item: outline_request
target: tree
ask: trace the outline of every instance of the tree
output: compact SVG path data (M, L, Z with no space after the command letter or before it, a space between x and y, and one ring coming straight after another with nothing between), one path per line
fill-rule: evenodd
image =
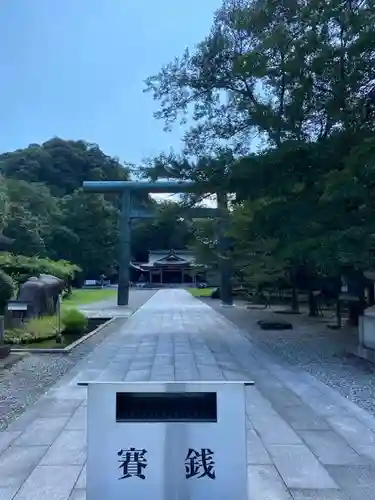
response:
M318 285L320 276L339 276L346 268L357 272L375 268L374 243L373 200L374 188L373 184L374 142L362 132L352 135L342 132L322 142L311 144L285 144L277 150L273 150L241 159L233 170L231 177L231 187L238 192L238 205L232 217L232 235L235 240L237 264L242 262L245 279L255 285L275 284L280 278L287 279L294 290L301 285L301 273L303 269L305 283L303 289L310 292L311 300L313 287ZM314 308L312 299L310 303L312 312Z
M365 138L372 137L375 90L375 56L374 1L292 0L285 2L258 0L225 0L215 15L211 31L192 54L188 51L146 81L146 87L161 104L156 117L163 120L168 128L180 117L185 121L191 111L194 124L185 137L187 156L179 161L167 156L167 162L185 178L191 178L199 182L217 182L217 187L236 193L239 205L233 216L238 260L250 276L251 260L259 273L273 277L306 265L320 273L336 272L342 263L349 260L356 266L371 265L372 223L366 222L372 209L372 201L362 205L359 201L362 196L369 197L372 191L363 192L366 181L360 166L354 167L352 151L363 150ZM206 165L214 166L224 143L232 147L232 157L218 175ZM204 169L198 169L199 160L192 168L187 158L195 152L208 159ZM254 134L264 140L263 151L248 153ZM154 162L150 175L157 174L166 162L166 156ZM361 236L366 241L362 251L356 251L355 239ZM349 176L355 172L359 181L350 186ZM367 183L371 169L367 168Z
M174 249L179 250L187 248L191 240L192 236L189 225L186 220L182 218L182 208L180 204L172 201L165 201L163 202L155 203L154 208L156 217L146 222L138 221L133 224L132 235L132 251L133 257L137 260L147 260L149 250L166 249Z
M26 148L0 155L0 169L6 177L31 182L43 183L48 186L54 196L63 196L81 188L83 181L90 180L127 180L129 176L129 169L115 158L105 155L97 145L82 141L68 141L58 138L54 138L40 145L32 144Z
M218 231L218 222L213 219L202 219L198 220L191 221L191 228L194 238L190 244L189 248L194 251L197 263L200 264L213 267L217 267L219 263Z
M3 230L6 226L8 218L9 212L9 200L7 188L5 181L5 179L0 174L0 231L4 231Z
M15 240L12 246L13 251L26 255L36 255L46 256L48 253L47 242L50 235L53 230L59 223L60 212L57 200L51 196L49 189L44 184L30 183L9 178L6 182L7 193L9 202L9 211L4 234Z
M0 177L0 209L1 221L6 235L14 239L13 250L19 254L45 256L54 259L66 258L82 265L85 258L87 262L83 267L84 272L99 273L103 266L106 272L115 269L117 264L118 216L120 205L120 196L110 194L100 197L93 195L84 195L80 190L84 180L127 180L129 176L129 167L120 163L118 159L105 155L97 145L82 141L66 141L58 138L54 138L40 145L32 144L26 148L0 155L0 171L4 177ZM135 196L135 201L146 205L150 202L147 194ZM101 247L96 258L94 246L96 240Z
M71 195L66 196L61 202L63 226L69 228L69 232L64 236L73 240L78 237L78 245L68 245L62 248L59 257L75 263L80 266L86 276L95 278L101 274L109 276L115 273L117 263L119 236L119 211L100 194L88 194L78 189Z
M254 135L263 138L270 145L279 147L283 141L324 139L338 130L354 130L373 125L375 97L375 45L374 0L361 1L321 0L289 0L285 2L258 0L225 0L215 15L210 33L197 47L193 54L186 50L184 54L162 68L160 72L146 80L146 87L161 104L156 117L163 120L168 128L181 116L184 122L192 112L194 124L185 136L187 151L192 154L213 151L228 140L237 151L248 152Z
M375 177L375 142L373 136L365 137L362 132L362 140L353 145L350 151L345 157L341 168L333 168L324 178L324 190L321 201L326 205L328 211L334 218L334 230L331 235L331 239L336 259L346 265L350 263L357 268L362 269L375 268L375 222L373 216L374 211Z

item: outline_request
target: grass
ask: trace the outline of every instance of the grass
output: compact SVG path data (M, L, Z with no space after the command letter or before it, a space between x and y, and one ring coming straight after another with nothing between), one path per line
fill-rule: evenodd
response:
M10 329L5 331L5 343L9 343L16 347L29 348L62 348L70 344L87 333L87 328L83 327L79 332L64 332L64 314L60 324L60 331L63 331L62 342L56 342L56 334L59 328L57 315L47 316L32 319L18 328ZM65 315L70 314L75 310L67 308ZM96 328L95 324L92 329Z
M114 289L105 288L101 289L77 289L73 290L71 296L63 300L62 305L63 308L70 307L75 307L83 305L90 304L96 302L104 301L116 296L118 290Z
M195 297L210 297L212 293L215 288L187 288L187 292L188 291Z
M57 315L52 316L46 316L32 319L19 328L10 329L5 331L5 343L20 344L34 341L32 340L38 341L38 339L47 339L54 335L57 331L58 327Z

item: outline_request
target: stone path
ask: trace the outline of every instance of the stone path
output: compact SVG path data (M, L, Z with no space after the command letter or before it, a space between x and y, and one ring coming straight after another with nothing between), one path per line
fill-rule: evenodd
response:
M31 408L0 435L0 500L85 500L86 388L77 386L77 381L98 380L226 380L247 379L254 380L256 384L247 388L247 413L249 500L375 500L375 419L368 413L306 373L287 366L271 355L264 353L247 340L241 331L221 315L183 290L160 290L123 325L77 365Z

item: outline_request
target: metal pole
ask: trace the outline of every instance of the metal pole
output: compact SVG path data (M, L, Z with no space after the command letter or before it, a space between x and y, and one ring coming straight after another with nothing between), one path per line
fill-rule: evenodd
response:
M233 306L232 287L232 278L231 263L228 254L225 235L225 231L227 227L227 224L220 223L219 228L219 246L220 258L219 262L220 270L220 297L222 306ZM227 198L227 194L223 192L217 192L217 208L226 212L228 208Z
M60 335L61 331L61 295L59 294L57 301L57 326L58 330L57 334Z
M129 188L122 191L122 198L120 222L120 245L119 266L118 289L117 303L119 306L128 305L129 301L129 269L131 257L131 247L130 232L131 234L130 221L131 197Z

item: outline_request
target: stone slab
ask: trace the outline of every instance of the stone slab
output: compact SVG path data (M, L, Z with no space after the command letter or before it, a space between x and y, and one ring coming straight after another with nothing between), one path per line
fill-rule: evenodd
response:
M305 405L301 405L295 406L289 406L277 409L280 414L289 424L294 430L329 430L330 428L327 421L317 415L312 409Z
M21 430L15 430L13 431L4 431L0 433L0 455L1 455L3 451L7 449L21 434Z
M86 464L82 469L79 476L76 484L75 485L75 489L83 490L86 489Z
M83 406L80 406L75 412L69 420L66 425L65 429L68 430L77 430L86 431L87 425L87 407Z
M248 468L248 498L256 500L294 500L287 489L285 484L276 469L273 465L250 465Z
M373 461L375 462L375 445L358 445L360 446L356 446L356 451L361 455L368 458Z
M337 485L330 476L327 471L320 463L310 450L304 445L273 445L269 446L269 451L274 462L281 476L288 487L298 489L338 489Z
M264 386L261 381L257 386L264 396L268 398L271 401L275 408L280 408L292 406L293 407L297 407L302 404L301 398L292 391L288 389L279 382L281 384L281 388L277 386L275 387Z
M322 464L333 465L362 465L368 461L352 449L343 438L332 431L322 430L324 431L301 431L299 434L310 449L316 456Z
M0 500L12 500L18 489L17 487L6 487L4 488L0 487Z
M336 415L338 416L328 417L328 421L333 429L345 439L349 444L353 446L362 445L375 445L375 433L369 429L355 417L344 415Z
M348 465L344 466L328 465L327 469L332 478L344 489L354 486L361 487L374 487L374 495L375 493L375 465L373 464L371 465Z
M68 500L81 468L77 466L38 466L33 471L14 498L14 500Z
M86 490L82 489L74 489L69 499L70 500L86 500Z
M314 490L308 490L291 490L291 493L293 500L349 500L349 498L343 491L334 489Z
M0 487L20 487L40 461L48 449L48 446L25 446L19 447L15 446L11 446L0 456Z
M271 465L272 461L264 446L255 430L247 429L247 461L248 465Z
M269 415L265 414L260 419L250 416L250 421L258 433L262 440L267 445L282 444L302 444L302 441L295 431L278 415Z
M73 415L73 414L80 404L80 400L75 398L62 398L60 395L60 398L52 397L44 397L39 400L36 404L34 408L38 411L38 416L43 417L69 417ZM80 392L80 388L73 388L79 392Z
M14 445L19 446L51 445L58 436L67 423L69 418L70 417L42 417L34 420L19 437L15 440Z
M86 462L86 435L85 431L79 430L64 430L49 449L41 461L41 465L59 466L82 465Z

